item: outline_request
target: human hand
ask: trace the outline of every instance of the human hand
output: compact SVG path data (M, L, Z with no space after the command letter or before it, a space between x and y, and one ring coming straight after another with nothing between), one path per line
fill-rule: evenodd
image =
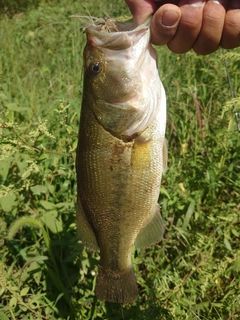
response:
M220 45L222 48L231 49L240 46L240 0L171 0L167 1L163 0L125 0L133 16L134 22L137 26L142 23L151 15L153 15L151 23L151 43L158 45L162 45L167 44L169 48L172 52L181 54L193 49L196 53L204 55L209 54L217 50Z

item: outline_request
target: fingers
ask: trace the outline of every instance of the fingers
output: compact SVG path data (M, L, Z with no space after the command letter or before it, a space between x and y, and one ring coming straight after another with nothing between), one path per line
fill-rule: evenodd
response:
M178 24L180 20L181 16L181 9L177 6L170 4L165 4L158 9L154 15L151 24L151 42L155 44L162 45L166 44L171 41L173 37L174 37L177 30Z
M199 34L194 44L193 45L193 49L196 53L204 55L209 54L217 50L219 46L221 39L224 26L225 16L226 14L227 0L221 0L217 1L215 0L211 1L211 0L205 4L203 12L203 16L201 29Z
M232 49L236 47L240 46L240 1L238 0L229 0L229 4L227 10L224 27L220 44L220 46L226 49Z
M205 55L216 51L219 45L224 48L231 49L240 46L240 0L125 0L133 15L134 22L136 26L143 23L150 15L153 15L151 26L151 40L153 44L160 45L167 44L170 50L179 54L184 53L192 49L199 54Z
M153 0L125 0L125 1L129 8L133 16L134 25L137 26L145 22L145 20L157 10L157 2Z
M151 26L151 41L155 44L160 45L167 44L170 50L176 53L184 53L190 50L193 46L200 32L202 24L203 14L204 7L206 0L181 0L178 5L169 4L165 4L160 7L154 14Z
M199 1L201 0L182 0L178 3L181 10L181 19L178 26L176 33L172 40L168 42L168 46L170 50L176 53L184 53L190 50L193 46L200 32L202 24L203 16L203 12L206 0Z

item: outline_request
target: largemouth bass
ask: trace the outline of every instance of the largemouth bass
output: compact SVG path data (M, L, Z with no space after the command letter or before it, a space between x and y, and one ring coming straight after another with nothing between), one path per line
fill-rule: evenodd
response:
M85 245L92 249L100 249L100 260L96 288L96 296L101 300L123 303L132 303L139 296L131 259L133 246L144 247L157 242L161 240L163 235L163 223L160 213L158 202L162 172L166 166L167 158L167 153L165 141L166 105L165 92L159 77L156 62L156 53L150 43L150 34L149 21L135 28L132 21L122 23L107 18L104 22L86 27L87 43L84 52L84 85L76 163L77 173L77 225L80 238Z

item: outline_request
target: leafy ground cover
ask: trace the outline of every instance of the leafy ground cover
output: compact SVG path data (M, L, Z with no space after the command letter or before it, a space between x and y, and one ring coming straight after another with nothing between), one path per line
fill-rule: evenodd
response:
M192 52L184 55L176 55L169 52L167 48L157 48L160 74L167 93L168 109L167 137L169 145L169 157L168 168L163 178L161 193L159 200L166 223L166 230L163 242L142 251L135 251L133 257L139 288L139 299L135 304L122 306L116 304L99 302L94 295L99 254L88 252L77 240L75 220L76 182L74 165L82 90L82 52L85 40L80 21L69 17L74 14L99 16L106 14L115 17L126 15L128 11L123 1L91 1L85 7L78 1L60 0L49 3L41 2L37 8L30 7L9 17L5 12L0 19L0 254L0 319L109 319L144 320L153 319L180 320L190 319L227 320L240 319L240 138L234 118L233 105L240 111L240 50L236 49L223 54L221 50L209 56L201 57ZM235 98L231 98L223 58L227 61Z

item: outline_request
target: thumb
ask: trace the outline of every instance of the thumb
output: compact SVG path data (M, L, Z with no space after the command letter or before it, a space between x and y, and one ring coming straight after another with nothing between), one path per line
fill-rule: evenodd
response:
M181 16L181 11L179 7L171 4L166 4L162 6L155 12L151 24L151 42L154 44L159 45L163 45L168 43L174 36L177 30L178 24L180 20Z

